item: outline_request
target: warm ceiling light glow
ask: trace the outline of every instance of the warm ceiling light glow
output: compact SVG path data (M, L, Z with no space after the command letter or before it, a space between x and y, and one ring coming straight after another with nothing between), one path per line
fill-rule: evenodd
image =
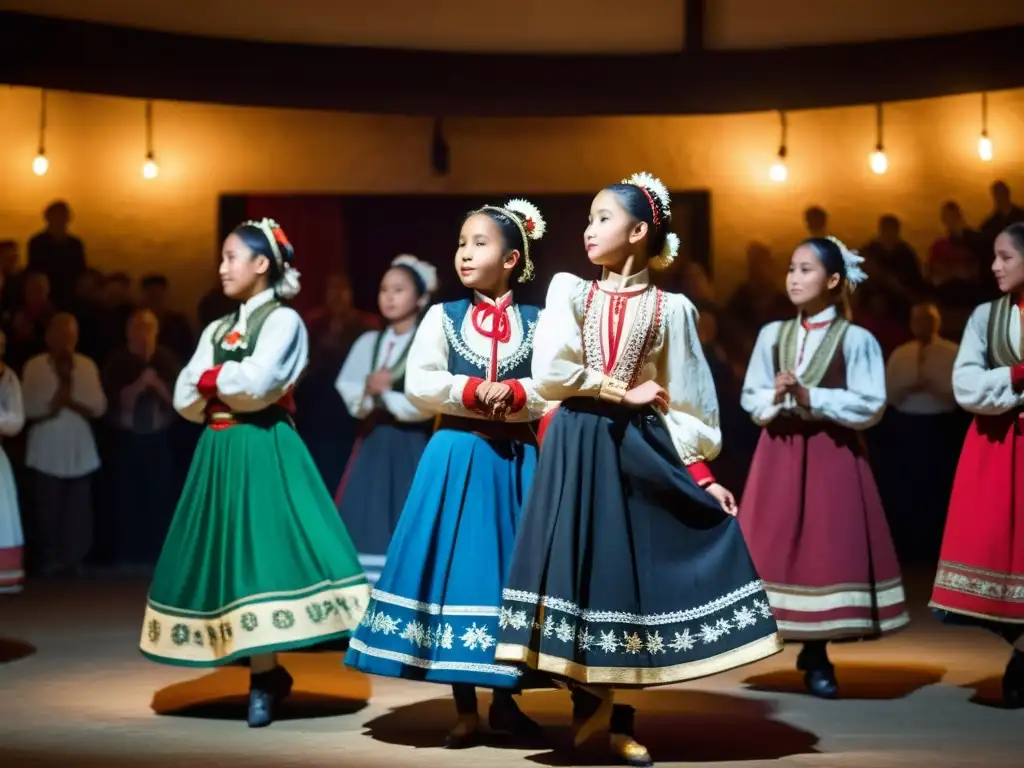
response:
M47 173L49 166L49 161L45 154L41 153L35 157L32 163L32 171L38 176L42 176Z
M143 177L146 179L152 179L156 178L159 172L159 168L151 156L149 157L144 164L142 170Z
M981 160L987 162L993 160L993 147L991 139L987 135L983 133L978 142L978 153Z
M873 172L880 175L885 173L888 168L888 161L884 151L879 149L870 154L870 165Z
M786 164L782 159L779 159L770 167L769 174L771 181L778 183L782 183L786 181L788 177L788 170Z

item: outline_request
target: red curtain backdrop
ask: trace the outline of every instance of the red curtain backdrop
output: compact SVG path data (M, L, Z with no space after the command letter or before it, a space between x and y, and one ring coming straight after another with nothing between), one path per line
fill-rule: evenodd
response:
M346 265L345 252L344 221L341 197L335 196L303 196L250 196L246 198L246 214L249 219L271 218L281 225L295 249L295 266L301 273L302 290L291 303L303 315L323 305L326 277L333 272L345 270Z

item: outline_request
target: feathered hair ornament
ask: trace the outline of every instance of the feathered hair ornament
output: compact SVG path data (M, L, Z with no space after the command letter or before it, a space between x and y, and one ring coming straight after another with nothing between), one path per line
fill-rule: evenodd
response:
M622 181L623 184L629 184L637 187L643 191L652 209L653 224L657 227L666 228L671 218L671 198L667 187L662 181L649 172L639 172ZM664 243L660 253L649 261L649 266L656 270L664 270L673 262L679 253L680 239L674 232L666 231Z
M844 264L845 274L845 278L850 287L851 292L858 285L866 280L868 276L861 266L864 260L857 252L849 249L844 243L834 236L827 236L826 239L830 241L838 247Z
M258 221L252 220L244 222L241 226L250 226L259 229L267 239L272 255L280 273L280 277L273 287L278 296L285 299L291 299L298 295L301 289L300 279L302 274L291 264L294 257L294 250L283 229L277 222L269 218L264 218Z
M480 210L491 210L503 214L513 222L518 228L522 237L524 266L518 281L522 283L528 282L534 277L535 271L530 251L530 241L539 241L546 232L546 222L537 206L523 198L515 198L510 200L503 206L485 206Z

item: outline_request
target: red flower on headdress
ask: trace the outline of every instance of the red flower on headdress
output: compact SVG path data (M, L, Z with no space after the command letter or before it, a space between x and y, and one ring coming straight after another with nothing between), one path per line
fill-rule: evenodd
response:
M527 218L524 226L527 233L532 233L535 229L535 223L533 218Z
M241 340L242 334L238 330L234 330L229 333L224 337L224 341L226 344L234 346Z
M282 228L278 226L272 230L275 240L280 247L290 248L291 245Z

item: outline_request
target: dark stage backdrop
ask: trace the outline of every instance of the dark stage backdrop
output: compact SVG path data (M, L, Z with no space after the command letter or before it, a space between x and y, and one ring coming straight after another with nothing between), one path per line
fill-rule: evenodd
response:
M485 204L500 204L511 197L526 196L542 210L548 225L547 235L532 250L537 272L534 282L515 289L520 301L542 304L547 284L555 272L564 271L595 277L596 271L587 260L582 240L592 195L315 195L222 195L220 203L221 239L242 220L265 217L273 218L284 228L296 250L296 265L303 276L303 290L294 303L300 311L318 307L323 302L325 278L333 272L349 272L358 308L375 313L378 282L393 256L406 252L437 265L441 286L437 299L447 300L464 295L453 265L461 223L466 213ZM680 265L686 258L700 263L711 273L710 196L707 191L673 192L673 229L681 239L680 260L658 278L659 283L669 290L679 290Z

